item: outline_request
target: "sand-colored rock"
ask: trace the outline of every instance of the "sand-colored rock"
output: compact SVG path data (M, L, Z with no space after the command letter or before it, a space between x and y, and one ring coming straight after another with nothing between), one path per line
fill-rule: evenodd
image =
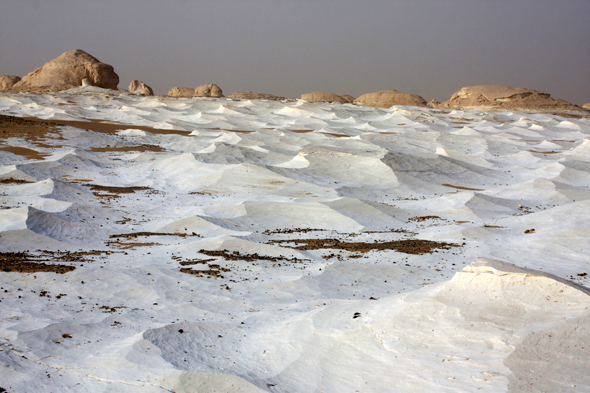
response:
M153 96L154 94L152 88L147 85L143 82L138 80L134 80L130 83L129 88L129 92L141 94L148 96Z
M589 109L590 111L590 103L586 103L582 105L582 108L587 109Z
M493 110L524 110L543 111L580 110L579 106L567 102L563 100L552 98L550 94L530 89L496 85L482 85L480 86L463 87L455 93L449 100L442 103L439 108L450 109L459 109L470 110L474 109Z
M203 85L196 88L194 96L197 97L223 97L223 94L221 89L215 84L205 84L207 85Z
M439 108L441 104L438 100L432 99L427 105L428 107L433 108Z
M332 93L324 92L314 92L301 95L301 99L310 101L329 102L350 103L354 102L354 97L349 96L345 96Z
M193 97L195 94L195 89L193 88L181 87L174 87L168 91L167 95L171 97Z
M287 100L287 98L283 97L276 96L269 94L250 92L234 92L227 97L236 99L257 100L272 100L276 101Z
M370 106L380 108L388 108L395 105L401 105L425 107L427 106L426 101L421 97L415 94L405 93L394 90L386 90L388 91L383 91L368 93L361 96L354 100L355 104Z
M0 91L3 91L10 90L13 86L15 84L21 80L21 78L17 76L7 75L0 75Z
M82 50L73 50L64 53L55 59L47 63L43 66L26 75L17 83L12 88L12 90L27 91L61 91L79 87L83 85L82 80L87 78L92 86L116 90L119 82L119 77L115 72L112 66L101 62L99 60Z

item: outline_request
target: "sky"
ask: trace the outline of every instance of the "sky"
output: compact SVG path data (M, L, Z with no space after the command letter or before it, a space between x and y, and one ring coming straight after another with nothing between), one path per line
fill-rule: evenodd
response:
M369 92L393 89L445 102L460 87L489 84L531 88L576 104L590 103L590 0L384 0L206 0L116 0L52 0L0 0L0 74L23 76L69 50L82 49L105 63L112 65L120 78L119 88L127 89L131 80L138 79L151 86L156 94L165 94L174 86L195 88L206 83L216 83L225 93L251 91L295 98L304 93L321 91L358 96Z

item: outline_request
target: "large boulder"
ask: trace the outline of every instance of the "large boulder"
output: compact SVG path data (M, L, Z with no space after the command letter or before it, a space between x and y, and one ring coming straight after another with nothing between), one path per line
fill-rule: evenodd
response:
M196 88L194 96L197 97L223 97L222 90L215 84L205 84L207 85L203 85Z
M579 106L571 104L563 100L551 98L550 94L530 89L496 85L482 85L480 86L463 87L452 96L450 100L446 101L439 105L439 108L448 109L459 109L470 110L474 109L495 110L522 110L545 111L576 110L581 110Z
M193 97L195 94L195 89L193 88L181 87L174 87L168 91L167 95L171 97Z
M269 94L250 92L233 92L228 97L233 99L260 100L272 100L277 101L286 100L288 99L284 97L280 97Z
M17 76L7 75L0 75L0 91L3 91L10 90L13 86L15 84L21 80L21 78Z
M64 53L55 59L47 63L43 66L26 75L17 83L12 88L13 90L26 91L60 91L75 88L82 86L82 82L85 78L89 80L92 86L116 90L119 82L119 77L115 72L112 66L101 62L92 56L82 50L73 50Z
M338 102L343 104L346 103L351 103L354 101L354 97L341 95L325 92L314 92L301 95L301 99L310 101L329 102Z
M147 85L143 82L138 80L134 80L130 83L129 88L129 92L146 95L147 96L153 96L154 94L152 88Z
M426 101L421 97L415 94L405 93L394 90L386 90L388 91L383 91L368 93L361 96L354 100L355 104L370 106L380 108L388 108L395 105L401 105L427 107Z
M590 111L590 103L586 103L582 105L582 108L587 109L589 109Z

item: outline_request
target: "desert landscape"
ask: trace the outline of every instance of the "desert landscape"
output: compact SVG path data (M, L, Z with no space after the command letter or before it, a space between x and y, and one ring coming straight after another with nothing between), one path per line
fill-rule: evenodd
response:
M354 392L500 392L577 392L590 390L590 302L588 249L590 236L590 110L529 88L486 85L463 87L443 103L389 88L357 97L318 91L291 98L251 92L222 93L221 84L171 88L166 96L155 95L148 82L135 80L123 91L114 68L81 50L72 50L21 77L0 75L0 392Z

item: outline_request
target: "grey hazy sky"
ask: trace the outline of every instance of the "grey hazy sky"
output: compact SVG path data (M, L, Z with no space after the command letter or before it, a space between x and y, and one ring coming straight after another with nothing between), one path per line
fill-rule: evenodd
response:
M119 87L127 88L132 79L142 80L153 88L156 94L164 94L174 86L195 87L207 83L217 83L226 94L238 91L252 91L291 97L314 91L325 91L356 96L373 91L394 89L444 101L462 86L495 84L536 89L577 104L590 102L590 0L415 0L411 1L351 0L211 0L207 1L155 0L95 0L55 1L0 0L0 74L24 75L68 50L83 49L101 61L113 65L120 78Z

